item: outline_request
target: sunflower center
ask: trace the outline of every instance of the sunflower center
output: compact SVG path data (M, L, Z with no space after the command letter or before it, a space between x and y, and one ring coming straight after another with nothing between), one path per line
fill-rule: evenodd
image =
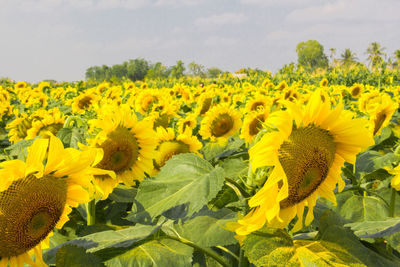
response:
M200 115L203 115L204 114L210 109L212 101L212 98L207 98L203 100L202 106L200 111Z
M139 152L139 148L137 140L135 136L129 129L119 126L112 132L108 134L107 140L103 142L100 146L104 151L104 155L102 161L96 167L108 170L112 170L118 174L130 168L134 165L138 158Z
M78 106L80 109L84 109L88 108L91 104L93 99L89 96L87 96L83 97L80 101L79 99Z
M255 136L260 130L262 127L262 122L264 122L264 117L263 115L259 115L250 123L249 128L249 133L251 136Z
M332 135L327 130L314 126L307 126L294 129L293 130L287 141L283 142L278 151L279 160L288 179L289 193L289 197L281 202L281 208L289 207L299 203L312 194L326 178L335 156L336 146Z
M258 102L254 102L251 107L251 111L256 111L260 108L264 108L264 103L260 101L256 101Z
M216 137L220 137L226 134L227 133L233 128L234 122L232 118L229 114L221 114L212 121L211 126L211 134Z
M65 206L67 195L67 183L64 179L47 176L38 179L32 175L25 178L13 182L8 189L0 193L0 257L10 257L17 256L32 249L48 236L59 220L63 212Z

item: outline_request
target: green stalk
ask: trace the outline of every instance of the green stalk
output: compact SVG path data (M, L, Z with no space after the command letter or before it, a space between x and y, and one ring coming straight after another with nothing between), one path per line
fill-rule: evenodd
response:
M95 223L95 215L96 207L95 198L88 203L87 204L87 224L88 226L96 224Z
M390 217L394 217L395 208L395 204L397 192L394 188L391 188L391 195L390 204L389 215Z
M246 258L244 254L244 251L241 247L240 249L239 264L238 266L241 267L247 267L249 266L249 262L247 258Z
M159 238L167 238L178 241L182 243L200 251L206 255L210 256L211 257L223 266L226 267L230 267L230 265L225 258L221 256L217 253L211 249L201 247L190 241L183 238L171 236L164 236Z

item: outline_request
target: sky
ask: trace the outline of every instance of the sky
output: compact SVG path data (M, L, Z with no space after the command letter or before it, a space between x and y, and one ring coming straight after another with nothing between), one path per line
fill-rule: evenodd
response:
M174 65L178 59L187 64L193 61L206 67L217 67L226 71L233 71L247 67L275 71L287 64L297 61L296 47L299 42L310 40L316 40L322 44L326 55L330 55L329 48L336 48L336 58L347 48L351 49L362 63L367 61L365 51L370 43L376 41L384 47L387 54L393 58L393 52L400 47L400 0L394 0L0 0L0 77L8 77L17 81L36 82L47 79L62 81L75 81L85 79L85 70L91 66L95 66L119 64L130 59L143 58L153 63L161 62L167 66Z

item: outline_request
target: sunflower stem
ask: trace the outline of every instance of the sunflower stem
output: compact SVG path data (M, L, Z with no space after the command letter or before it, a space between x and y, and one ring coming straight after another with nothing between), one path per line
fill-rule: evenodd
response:
M87 226L94 225L95 223L95 215L96 207L95 198L88 203L87 204Z
M204 254L211 257L223 266L225 267L229 267L231 266L227 260L227 259L221 256L217 253L211 249L201 247L190 241L180 237L168 236L169 235L160 237L161 238L168 238L173 240L178 241L182 243L200 251Z
M249 262L247 258L245 257L243 248L241 247L240 249L239 264L238 266L241 267L247 267L249 266Z
M391 188L391 195L390 204L389 215L390 217L394 217L395 209L395 204L397 192L394 188Z

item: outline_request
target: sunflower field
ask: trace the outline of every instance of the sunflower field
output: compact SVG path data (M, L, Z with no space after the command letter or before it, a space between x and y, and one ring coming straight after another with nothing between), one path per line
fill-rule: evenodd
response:
M251 72L240 79L226 74L217 79L203 79L192 77L170 80L161 80L57 83L45 81L36 84L0 80L0 267L29 266L241 266L400 266L400 112L400 71L354 69L312 73L284 69L276 74Z

